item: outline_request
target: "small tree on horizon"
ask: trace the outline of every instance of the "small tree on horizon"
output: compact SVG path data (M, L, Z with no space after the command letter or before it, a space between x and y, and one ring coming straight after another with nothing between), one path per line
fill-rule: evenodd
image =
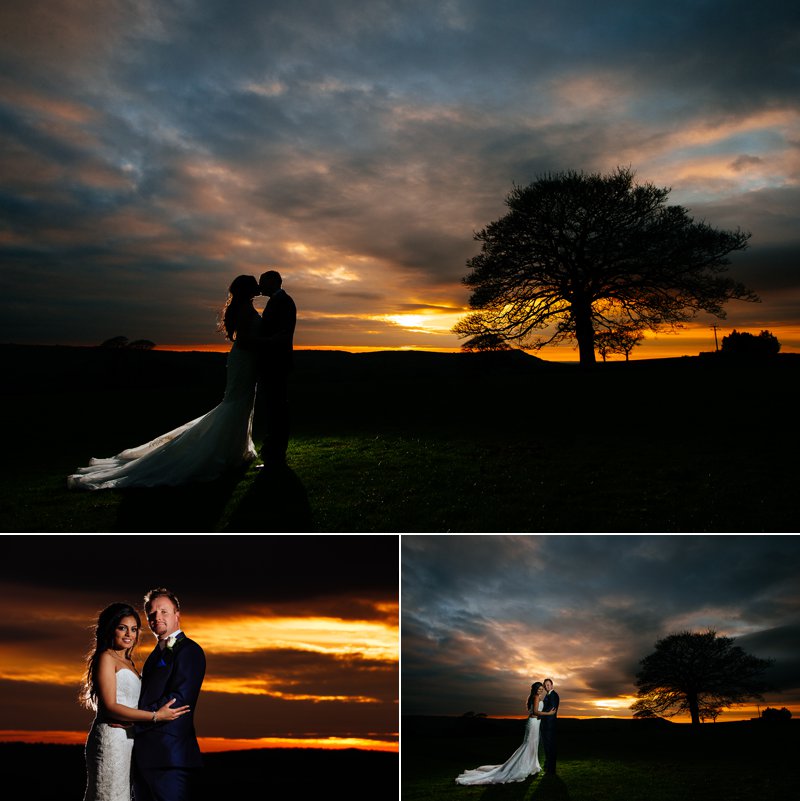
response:
M693 725L699 725L703 716L715 719L723 708L744 703L747 699L759 699L766 688L761 676L772 662L748 654L735 644L733 639L717 635L714 630L701 633L685 631L670 635L656 642L655 651L640 661L641 668L636 677L638 699L631 707L632 711L649 710L667 718L688 710Z
M753 356L768 356L778 354L781 348L780 342L769 330L762 330L758 336L748 332L740 332L735 329L722 339L721 352L731 354Z
M709 705L700 708L699 713L700 721L704 723L707 720L711 720L711 722L716 722L717 717L722 713L722 709L720 706Z
M127 337L123 336L117 336L106 340L101 343L100 347L105 348L123 348L127 347L129 341Z
M461 346L461 350L472 352L507 351L512 350L512 348L501 335L489 332L486 333L478 334L465 342Z
M769 721L787 721L791 719L793 714L785 706L780 709L766 707L761 714L761 719Z
M601 331L596 334L595 341L597 351L605 363L608 356L616 353L625 355L625 361L629 361L629 356L632 351L644 338L644 334L639 330L629 327L622 326L617 328Z
M139 350L150 350L156 347L156 343L146 339L141 339L130 341L124 336L117 336L104 341L99 347L104 348L120 349Z
M665 205L670 189L635 183L633 170L620 167L607 175L571 171L545 175L524 188L515 186L505 200L509 212L473 236L482 244L481 253L466 262L471 271L462 281L471 288L470 305L473 311L455 325L452 331L463 337L492 333L518 342L523 349L538 349L548 344L576 340L582 365L595 364L595 333L609 327L609 321L621 320L635 329L677 328L703 310L723 319L725 303L732 299L758 301L757 295L723 274L729 265L728 254L746 248L749 232L717 230L704 222L695 222L683 207Z

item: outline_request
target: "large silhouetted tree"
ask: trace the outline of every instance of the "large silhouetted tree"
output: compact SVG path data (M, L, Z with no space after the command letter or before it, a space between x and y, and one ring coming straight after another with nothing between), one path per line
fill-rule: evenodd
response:
M471 288L470 307L475 310L453 328L463 337L494 333L530 349L570 339L577 340L581 364L595 363L595 333L625 325L637 330L675 328L702 310L724 318L724 303L732 299L758 301L757 296L725 275L729 253L746 248L749 232L717 230L704 222L695 222L683 207L665 205L670 189L634 183L634 172L624 167L606 175L568 171L542 177L525 187L515 187L505 200L510 211L474 236L482 245L481 253L466 262L472 271L463 280Z
M719 636L712 630L703 633L683 632L670 635L656 642L655 651L641 661L641 669L637 674L638 700L631 707L632 711L649 710L666 718L688 710L693 724L699 725L701 718L708 717L714 719L723 707L740 704L749 699L759 699L766 686L761 676L771 663L746 653L730 638Z

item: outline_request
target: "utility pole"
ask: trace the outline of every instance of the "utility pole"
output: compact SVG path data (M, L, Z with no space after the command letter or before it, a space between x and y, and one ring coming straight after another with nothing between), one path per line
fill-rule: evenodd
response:
M716 324L711 326L714 332L715 344L715 352L718 352L719 350L718 342L717 337L717 332L718 328Z

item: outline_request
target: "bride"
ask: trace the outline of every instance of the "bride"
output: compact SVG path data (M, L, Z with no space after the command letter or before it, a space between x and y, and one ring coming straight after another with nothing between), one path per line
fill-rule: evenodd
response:
M87 658L87 667L81 690L80 700L84 706L95 711L96 715L87 738L85 749L87 781L84 801L131 801L131 757L133 745L133 723L156 723L174 720L189 711L189 706L173 707L173 698L154 713L137 709L141 685L141 679L132 657L140 629L140 619L138 614L129 604L117 602L110 605L100 613L95 629L94 644Z
M486 765L463 772L455 779L456 783L463 785L480 785L519 782L541 771L538 755L540 716L547 713L542 713L545 691L542 683L537 681L531 685L531 691L527 701L528 715L523 742L507 761L501 765Z
M111 488L170 486L217 479L230 469L238 467L258 458L251 435L258 349L243 347L247 339L257 336L260 318L251 301L259 294L258 282L253 275L239 275L231 284L219 328L233 344L228 356L226 386L222 402L208 413L142 445L125 450L110 458L91 458L89 466L80 468L66 479L68 488L93 490Z

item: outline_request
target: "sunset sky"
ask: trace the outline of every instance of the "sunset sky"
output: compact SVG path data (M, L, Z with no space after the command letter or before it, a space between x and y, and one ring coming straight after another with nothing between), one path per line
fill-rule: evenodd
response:
M523 717L531 682L551 676L561 697L560 714L567 717L628 717L636 694L635 677L641 659L653 652L657 640L675 632L715 630L755 656L775 660L765 677L780 690L767 693L760 706L785 707L800 716L800 598L797 591L800 568L800 535L559 536L497 535L454 536L403 536L401 568L402 714L461 715L469 711L500 717ZM722 712L719 722L757 716L756 703Z
M0 539L0 740L83 743L94 715L77 704L77 692L98 611L114 601L128 601L141 611L143 594L153 586L170 586L182 603L182 629L205 649L208 667L195 717L203 751L277 746L350 747L396 752L398 745L398 541L396 536L239 536L185 535L5 536ZM145 621L136 662L141 665L155 643Z
M298 347L458 349L460 342L449 330L466 311L465 261L479 251L472 234L503 214L508 191L549 172L572 169L608 173L619 165L633 167L639 180L673 188L669 199L714 226L752 231L749 250L733 256L731 275L762 296L762 304L732 303L723 322L704 315L682 334L652 337L634 353L639 358L714 350L714 322L720 339L731 330L772 330L787 351L800 352L800 109L797 91L800 7L782 0L677 0L673 3L503 0L175 0L28 0L0 7L0 342L94 345L116 335L149 339L164 347L223 347L215 319L233 276L278 268L298 305ZM569 347L541 351L542 358L574 360L578 354Z

